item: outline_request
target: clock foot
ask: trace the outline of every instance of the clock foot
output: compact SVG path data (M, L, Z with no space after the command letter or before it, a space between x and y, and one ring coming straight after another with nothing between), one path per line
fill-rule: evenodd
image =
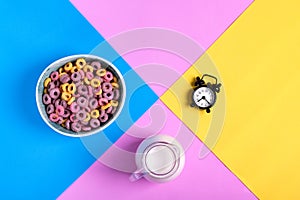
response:
M210 109L209 108L205 110L207 111L205 112L210 113Z

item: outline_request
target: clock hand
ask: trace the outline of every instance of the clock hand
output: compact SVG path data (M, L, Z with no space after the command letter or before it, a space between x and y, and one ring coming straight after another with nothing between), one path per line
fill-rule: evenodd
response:
M205 97L204 99L209 105L210 103Z
M206 101L205 96L202 96L201 99L200 99L196 102L202 101L200 100L205 99Z

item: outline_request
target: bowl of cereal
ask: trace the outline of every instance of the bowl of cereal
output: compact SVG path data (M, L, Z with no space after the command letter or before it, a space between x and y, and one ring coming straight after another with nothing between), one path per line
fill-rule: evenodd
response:
M62 58L49 65L42 73L38 81L36 88L36 99L38 110L46 124L55 131L66 136L79 137L91 135L103 130L113 122L119 115L124 104L126 92L125 82L119 70L111 63L100 57L93 55L81 54L83 55L74 55Z

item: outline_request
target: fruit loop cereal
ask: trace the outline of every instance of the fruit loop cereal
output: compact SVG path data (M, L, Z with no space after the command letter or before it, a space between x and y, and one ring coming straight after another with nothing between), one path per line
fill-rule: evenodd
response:
M67 62L56 71L51 72L50 76L45 79L43 85L44 86L42 100L49 120L65 128L74 132L87 132L100 127L107 123L111 119L118 108L120 99L120 90L118 80L111 69L110 66L104 67L102 66L100 61L94 60L91 62L87 62L84 58L80 58L71 62Z

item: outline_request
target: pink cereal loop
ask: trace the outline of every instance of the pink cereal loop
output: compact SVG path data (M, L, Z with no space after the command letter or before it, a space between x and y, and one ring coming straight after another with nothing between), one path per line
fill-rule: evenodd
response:
M63 116L64 115L64 111L65 111L64 107L60 105L59 104L56 108L56 112L59 116Z
M54 122L58 122L59 118L59 116L55 113L51 113L49 117L50 121Z
M104 77L107 81L112 81L113 79L113 74L109 71L107 71Z
M106 105L108 103L108 99L104 98L100 98L98 102L100 106Z

